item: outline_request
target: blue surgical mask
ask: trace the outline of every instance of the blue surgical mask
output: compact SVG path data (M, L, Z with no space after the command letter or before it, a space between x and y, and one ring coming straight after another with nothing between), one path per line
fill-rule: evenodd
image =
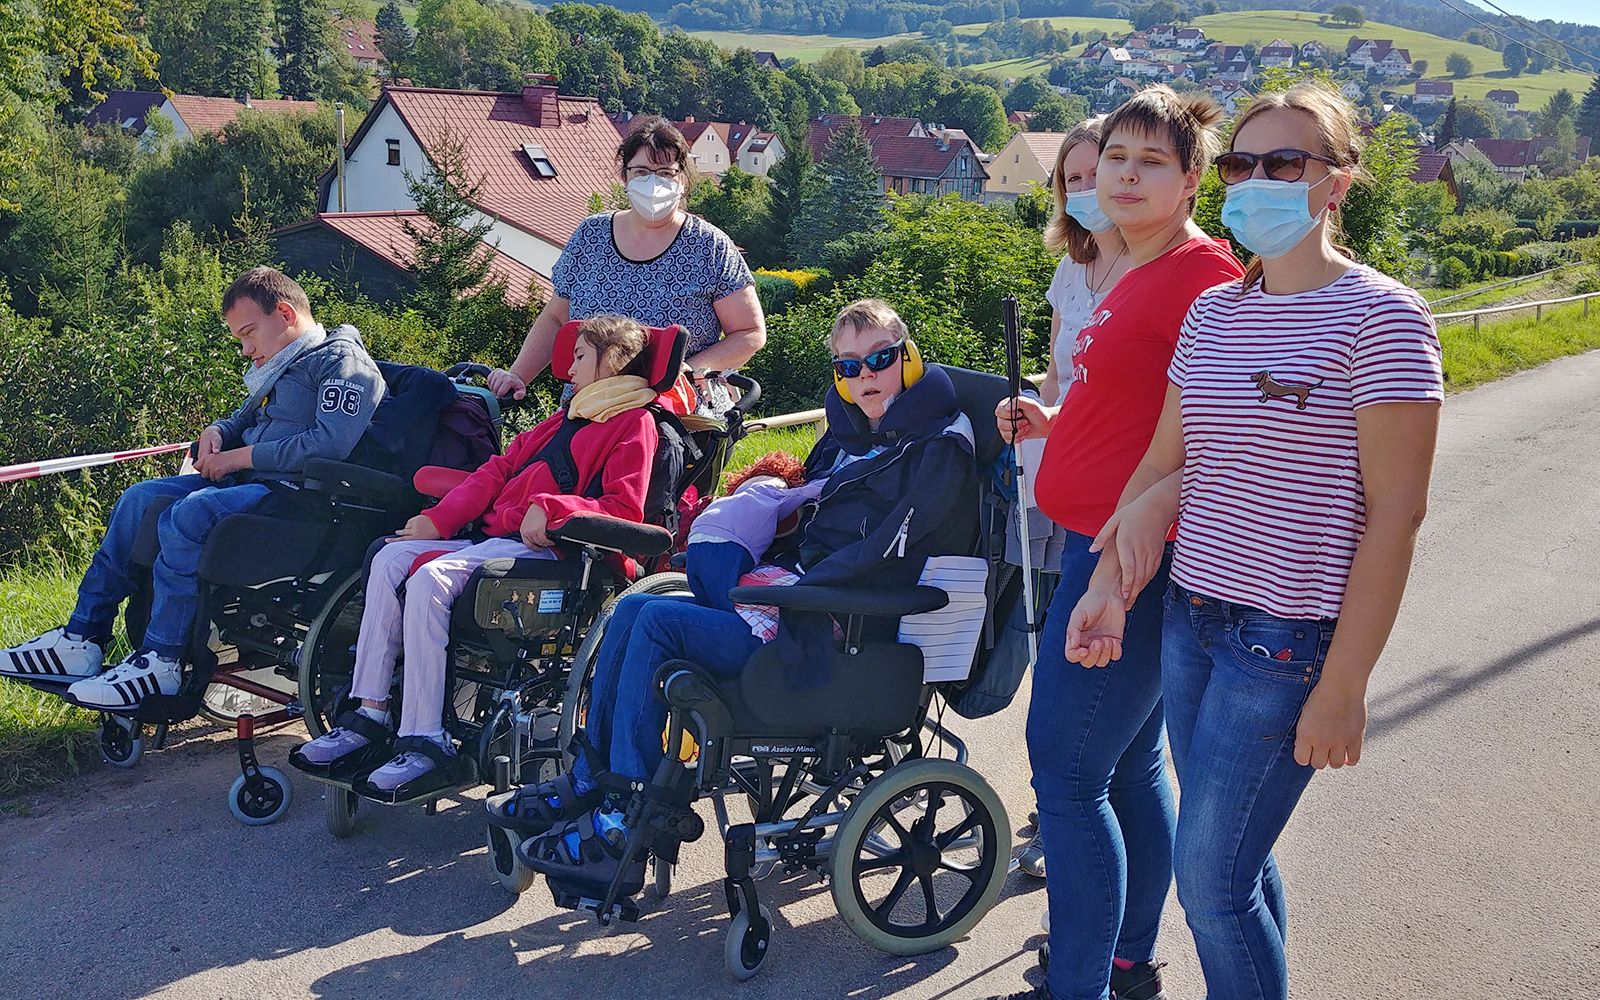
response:
M1114 224L1099 207L1095 189L1066 193L1064 212L1091 233L1104 232L1112 228Z
M1287 182L1261 178L1250 178L1227 187L1221 220L1239 242L1253 253L1268 260L1281 257L1292 249L1316 227L1325 212L1313 217L1308 210L1308 195L1313 185L1303 181ZM1316 185L1332 178L1331 173Z

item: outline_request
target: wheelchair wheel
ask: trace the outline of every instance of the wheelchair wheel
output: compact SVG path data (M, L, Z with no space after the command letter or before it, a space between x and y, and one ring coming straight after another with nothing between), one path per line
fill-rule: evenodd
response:
M560 728L556 745L565 752L586 715L589 684L595 658L607 624L618 600L635 594L686 595L690 593L686 575L678 572L664 572L642 577L620 593L617 598L597 615L574 656L561 706ZM566 767L572 762L565 760Z
M325 821L330 834L336 839L348 838L355 830L360 798L356 793L342 788L327 786L325 797Z
M354 652L364 605L361 572L357 569L331 589L331 597L311 624L298 652L298 697L305 710L304 722L312 738L321 737L331 728L341 694L349 688L353 678Z
M513 895L520 895L532 885L536 874L517 859L516 850L522 839L520 835L514 831L486 824L488 856L490 866L498 883Z
M229 790L228 804L231 812L240 823L251 826L269 825L283 816L292 802L292 786L288 777L283 771L273 767L261 767L256 782L242 774L235 779Z
M771 941L775 928L770 910L765 904L759 904L759 911L765 926L764 932L758 932L753 928L748 909L743 909L733 919L725 940L724 951L725 966L732 977L740 981L749 980L759 972L770 950Z
M1003 803L984 779L969 768L951 761L924 758L897 765L868 785L849 807L835 834L829 868L832 895L843 920L858 937L882 951L898 955L923 954L945 946L966 935L998 900L1007 872L1009 827Z
M117 715L103 714L100 728L99 741L103 758L108 765L123 769L131 769L140 763L145 747L142 725L132 719Z

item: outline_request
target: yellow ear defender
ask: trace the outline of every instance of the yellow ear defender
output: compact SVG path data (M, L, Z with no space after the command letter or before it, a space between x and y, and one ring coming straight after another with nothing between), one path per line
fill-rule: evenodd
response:
M901 352L903 361L902 372L902 389L908 388L920 381L925 373L925 366L919 349L911 339L907 338L903 343ZM847 403L854 403L848 385L848 380L839 376L835 371L834 386L841 399Z

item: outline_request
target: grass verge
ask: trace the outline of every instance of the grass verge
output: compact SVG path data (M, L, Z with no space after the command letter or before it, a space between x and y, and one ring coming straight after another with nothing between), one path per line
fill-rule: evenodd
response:
M1545 309L1544 320L1535 320L1533 313L1487 322L1476 332L1470 322L1448 324L1440 329L1447 391L1460 391L1503 377L1517 371L1535 367L1560 357L1600 348L1600 309L1591 301L1589 317L1585 318L1582 303Z
M0 797L9 796L77 772L96 752L95 718L91 714L20 683L0 677ZM65 622L72 609L82 568L45 558L0 573L0 646L10 645Z

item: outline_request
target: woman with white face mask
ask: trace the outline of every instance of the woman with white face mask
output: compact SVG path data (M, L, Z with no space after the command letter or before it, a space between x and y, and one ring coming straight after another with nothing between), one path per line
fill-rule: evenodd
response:
M1168 525L1178 517L1161 651L1166 719L1182 798L1173 859L1178 896L1195 939L1210 998L1286 1000L1286 896L1272 850L1316 769L1357 764L1365 735L1367 683L1396 618L1425 509L1442 395L1442 353L1428 306L1414 290L1353 260L1333 239L1338 213L1359 170L1358 127L1350 104L1332 90L1305 83L1288 92L1257 96L1237 122L1231 149L1214 161L1227 190L1222 220L1255 256L1242 280L1203 293L1189 309L1169 371L1166 402L1153 442L1096 543L1110 545L1074 615L1073 659L1093 667L1113 659L1126 608L1158 566Z
M734 370L746 363L765 344L765 322L752 274L736 244L718 228L686 211L688 192L694 180L689 147L682 133L662 117L635 118L617 153L617 167L631 207L588 217L578 226L552 270L554 293L537 318L510 369L494 369L487 383L494 392L522 397L529 382L549 365L556 333L565 322L604 313L623 315L649 326L681 325L689 335L686 365L693 373Z

